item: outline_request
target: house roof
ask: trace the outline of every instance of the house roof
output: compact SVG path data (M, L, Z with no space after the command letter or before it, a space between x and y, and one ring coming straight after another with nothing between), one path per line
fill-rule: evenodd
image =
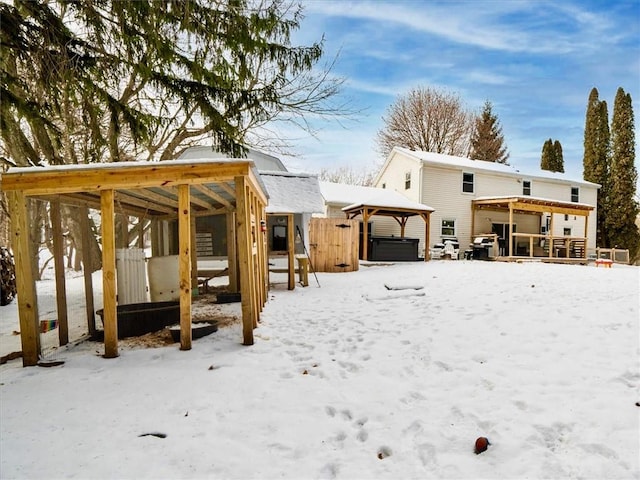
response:
M461 157L430 152L420 151L415 151L407 148L399 147L394 147L387 160L387 164L395 153L400 153L431 165L456 168L461 170L480 171L484 171L521 178L534 178L560 182L568 184L575 184L592 186L597 188L601 185L580 179L573 178L565 173L554 172L538 169L520 169L513 165L501 164L500 163L477 160ZM383 172L383 168L379 175Z
M264 184L269 196L269 202L266 208L266 212L271 214L278 213L323 213L324 209L323 199L317 177L313 175L292 173L288 172L270 172L260 171L260 177Z
M396 209L410 209L424 211L435 211L430 207L410 200L398 192L391 190L373 187L369 187L343 184L330 182L320 182L320 188L326 203L340 207L347 207L351 208L360 205L395 208Z
M246 159L253 161L256 167L260 171L288 171L279 158L251 148L248 148ZM218 159L223 161L227 159L231 160L227 154L212 150L212 146L195 146L187 148L180 156L179 159Z

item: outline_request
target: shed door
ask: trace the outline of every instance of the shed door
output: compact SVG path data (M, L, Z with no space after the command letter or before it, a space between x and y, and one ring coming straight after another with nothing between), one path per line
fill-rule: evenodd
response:
M309 237L311 263L314 270L321 272L340 272L355 271L359 269L358 253L359 227L359 221L333 218L311 218Z

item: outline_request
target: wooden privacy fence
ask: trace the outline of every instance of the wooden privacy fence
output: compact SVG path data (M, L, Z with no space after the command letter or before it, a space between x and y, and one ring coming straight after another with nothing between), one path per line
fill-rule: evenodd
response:
M359 267L359 220L352 220L333 218L311 218L309 237L311 263L314 271L323 272L340 272L357 271Z

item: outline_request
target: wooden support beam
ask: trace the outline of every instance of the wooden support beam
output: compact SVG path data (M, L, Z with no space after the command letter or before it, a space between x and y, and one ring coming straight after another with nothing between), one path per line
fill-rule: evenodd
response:
M7 193L9 201L9 207L12 214L11 225L12 244L16 271L16 278L17 296L23 359L23 366L33 366L37 364L41 351L39 331L39 323L37 299L35 280L32 274L29 238L29 218L24 194L20 191L11 191Z
M554 215L552 212L550 215L550 224L548 233L549 245L548 250L548 254L549 258L553 258L553 243L554 221Z
M55 272L56 290L57 313L59 345L62 346L67 344L69 340L68 317L66 294L65 272L64 259L64 240L62 232L62 227L60 207L60 201L50 202L50 217L52 229L54 266Z
M429 261L430 259L430 247L429 249L430 241L430 213L427 213L422 216L424 221L425 221L425 261Z
M192 293L191 286L191 244L190 196L189 185L178 185L178 228L179 236L178 240L179 246L179 274L180 296L180 350L190 350L192 346L191 303L191 297Z
M513 203L509 203L509 220L508 239L509 243L508 254L510 258L513 254Z
M254 340L253 333L254 323L252 315L252 300L250 297L252 293L252 270L250 262L252 253L251 242L251 223L246 182L244 176L240 176L235 178L237 212L236 213L236 225L238 246L239 268L243 332L243 345L254 345Z
M86 206L80 208L80 225L82 236L81 240L82 244L82 260L84 281L85 297L85 303L87 319L88 331L91 337L94 337L96 333L95 310L92 277L92 272L93 268L92 264L90 248L90 238L92 234L89 224L88 216L90 212Z
M587 215L585 216L584 225L584 236L585 238L584 243L583 254L583 258L587 259L587 255L588 227L588 220L589 216Z
M236 216L234 212L229 211L226 215L227 255L229 278L229 288L230 292L234 293L238 292L240 287L239 283L238 268L237 242L236 231Z
M295 227L294 222L294 214L287 214L287 226L288 224L287 233L288 257L288 289L291 290L295 289L295 240L294 231Z
M368 230L369 210L365 207L362 212L363 222L362 229L363 227L363 251L362 258L364 261L368 261Z
M101 196L102 252L103 274L103 313L105 358L114 358L118 356L117 321L116 278L115 239L115 215L114 194L114 190L102 190Z

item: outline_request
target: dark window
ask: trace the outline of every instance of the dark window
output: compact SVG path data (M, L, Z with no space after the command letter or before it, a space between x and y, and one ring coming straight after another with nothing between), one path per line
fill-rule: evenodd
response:
M572 232L572 229L570 228L565 227L563 230L563 235L566 236L571 236Z
M567 221L569 220L569 215L567 214L564 215L564 220Z
M386 189L386 183L382 183L382 189Z
M463 192L468 193L474 193L474 174L472 173L463 173L463 183L462 188Z
M578 203L579 201L579 188L577 187L572 187L571 190L571 201L575 203Z
M405 175L405 189L410 189L411 187L411 172L406 172Z
M443 219L441 225L441 236L444 237L455 237L455 220L449 219Z
M530 196L531 194L531 181L524 180L523 183L523 195Z

